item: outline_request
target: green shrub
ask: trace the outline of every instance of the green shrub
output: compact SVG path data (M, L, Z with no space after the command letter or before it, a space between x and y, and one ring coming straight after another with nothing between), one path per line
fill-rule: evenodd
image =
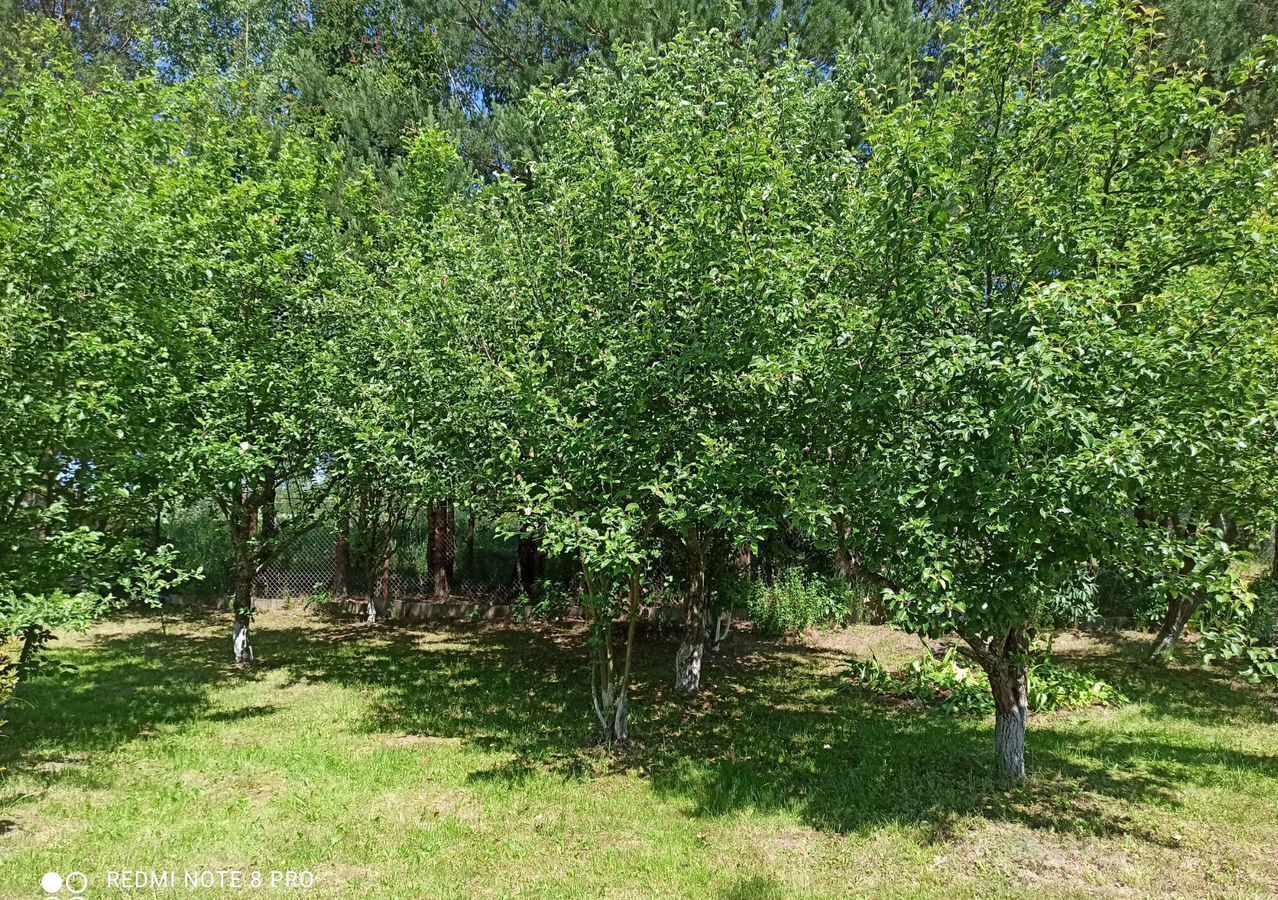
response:
M898 675L891 674L875 659L855 663L851 670L852 677L863 689L886 696L914 699L947 714L967 714L986 715L994 712L994 704L987 677L979 667L962 665L955 648L949 648L939 660L930 654L914 660ZM1127 702L1127 698L1110 684L1087 673L1065 669L1056 664L1049 651L1042 660L1032 665L1029 672L1028 699L1030 710L1041 712L1097 706L1116 706Z
M1221 663L1233 669L1253 684L1278 679L1278 583L1266 575L1254 579L1245 591L1219 602L1208 604L1201 614L1200 638L1197 647L1205 666Z
M1158 590L1153 578L1115 568L1102 568L1096 579L1095 590L1095 602L1098 614L1103 616L1129 619L1136 627L1158 627L1167 608L1167 597Z
M225 596L231 593L234 583L234 565L228 530L223 518L210 504L200 503L177 509L164 524L163 539L174 546L178 567L187 570L202 569L202 579L188 583L185 590L194 595L208 598Z
M1128 702L1128 698L1107 682L1085 672L1061 668L1050 656L1030 668L1028 689L1030 710L1038 712L1083 708L1093 706L1118 706Z
M799 632L818 625L832 625L841 626L852 620L863 601L846 582L836 578L806 575L801 569L792 568L772 582L754 582L746 594L746 603L749 614L757 630L765 636L780 636Z

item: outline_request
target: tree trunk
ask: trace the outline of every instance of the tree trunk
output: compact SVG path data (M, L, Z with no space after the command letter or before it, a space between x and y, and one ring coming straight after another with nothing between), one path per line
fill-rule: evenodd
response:
M685 600L685 619L681 645L677 653L675 665L675 692L682 695L691 695L699 691L706 627L707 590L706 563L702 537L695 527L690 527L685 538L688 576L688 588Z
M751 545L747 544L737 548L736 557L736 567L738 576L746 581L750 581L753 576L755 563L753 551Z
M617 687L615 678L611 631L612 619L606 611L601 610L596 615L591 625L592 661L591 671L592 685L592 701L600 729L600 741L610 746L614 738L613 730L617 709Z
M592 658L591 676L592 702L600 728L600 741L609 747L628 740L628 694L631 676L640 590L640 582L637 574L632 574L628 583L627 628L624 663L620 677L617 676L612 641L612 615L602 609L592 622L591 630Z
M992 677L991 683L996 703L995 738L996 749L1002 774L1013 780L1018 781L1025 779L1025 740L1028 711L1027 673L1026 666L1010 666L1007 674L1001 677L997 685Z
M380 594L383 607L382 612L385 613L390 607L392 588L392 561L393 548L392 523L388 516L386 528L384 551L382 561L382 568L380 588Z
M255 496L251 491L247 495L237 491L229 505L228 519L236 570L232 605L234 616L232 632L234 658L237 664L245 666L253 662L253 653L250 644L250 627L253 611L253 596L254 583L260 570L261 548L257 541L258 533L258 504Z
M17 675L19 679L26 675L31 666L38 648L52 638L52 633L40 626L29 626L22 630L23 640L17 663Z
M1161 660L1168 658L1182 636L1189 621L1205 599L1202 595L1173 599L1170 603L1151 652L1151 660ZM1180 574L1182 578L1187 578L1194 570L1195 560L1190 556L1185 557Z
M272 541L276 535L277 529L276 498L277 489L274 470L272 469L264 486L264 500L262 504L261 515L260 540L265 543Z
M158 501L153 526L151 544L151 548L154 553L161 546L162 540L162 529L164 502L162 499Z
M376 563L377 575L376 579L370 577L367 594L366 621L370 624L375 624L385 616L389 608L391 590L392 560L393 517L388 505L385 524L378 542L378 558Z
M1275 521L1271 531L1271 549L1272 553L1271 566L1271 576L1274 581L1278 582L1278 521Z
M629 739L628 730L628 693L631 677L634 645L641 587L640 575L636 572L631 574L629 586L628 620L624 667L618 697L617 709L614 718L613 741L625 741Z
M733 620L732 609L722 609L718 614L715 620L712 648L717 653L721 648L723 643L730 634Z
M455 503L449 499L444 502L446 539L444 546L445 565L448 571L448 577L450 584L454 579L457 555L456 538L456 530Z
M1002 641L980 642L967 638L977 660L987 674L995 704L995 744L1001 774L1013 781L1025 780L1026 774L1024 753L1026 728L1028 716L1028 632L1023 628L1010 628Z
M516 567L515 578L517 587L530 598L535 598L540 591L540 583L543 578L546 558L538 538L520 536L516 553Z
M335 596L344 597L349 595L351 559L350 536L350 519L349 512L344 509L338 521L334 553L334 564L335 570L333 586L333 592Z
M1227 514L1222 513L1219 518L1219 525L1221 529L1224 542L1231 547L1237 546L1239 537L1239 527L1235 518Z
M860 556L852 547L852 530L843 516L838 516L835 521L836 529L836 540L834 560L835 575L851 586L857 586L862 568ZM850 611L852 623L860 623L863 618L863 602L858 599L852 606Z
M1204 598L1197 596L1173 600L1170 604L1154 643L1150 658L1156 660L1167 659L1181 638L1189 622L1202 604Z
M718 652L731 631L734 610L730 606L716 610L714 614L714 623L711 644L713 651ZM733 561L737 577L747 583L752 579L754 567L754 553L751 545L747 544L736 546Z
M16 698L20 687L32 667L36 654L45 644L54 639L51 632L40 626L29 626L21 630L22 645L17 659L0 669L0 709L0 725L6 721Z
M428 515L430 524L430 533L428 553L432 575L433 596L441 599L449 596L455 550L448 501L442 501L431 505Z
M466 535L466 567L469 572L473 572L475 560L476 524L475 510L473 506L468 511L468 517Z
M234 602L233 643L234 658L237 664L244 666L251 665L254 659L253 652L249 642L252 613L252 592L255 572L242 561L236 577Z

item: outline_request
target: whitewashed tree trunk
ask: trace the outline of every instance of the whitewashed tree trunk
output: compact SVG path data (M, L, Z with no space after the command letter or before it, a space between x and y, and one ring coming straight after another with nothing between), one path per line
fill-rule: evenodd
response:
M981 665L988 677L995 705L995 746L1001 773L1013 782L1026 779L1025 754L1025 743L1028 714L1028 634L1024 628L1012 628L1003 640L986 643L969 640Z
M234 600L234 618L232 631L234 659L237 664L244 666L251 665L254 658L250 640L250 628L252 612L252 592L254 576L250 568L243 565L237 576Z
M704 647L703 643L691 643L683 642L677 652L675 664L675 691L680 694L687 695L695 694L699 690Z
M599 614L592 625L592 657L591 676L592 702L600 730L600 741L609 747L619 738L616 732L618 720L624 722L628 718L623 708L626 699L620 689L616 678L612 647L611 617Z
M677 653L675 663L675 693L682 695L690 695L699 692L706 632L707 586L706 562L701 536L695 526L687 530L685 541L688 573L688 590L685 602L685 618L682 642Z
M592 624L592 655L591 678L592 702L600 728L600 741L609 747L629 740L628 722L629 694L641 585L639 573L632 573L628 585L628 623L623 667L618 678L612 646L612 619L610 614L598 614Z
M713 648L716 652L720 650L723 642L727 638L730 633L733 620L732 612L729 610L722 610L719 614L716 621L713 644Z
M236 662L241 665L250 665L253 660L253 652L249 642L250 626L247 619L237 616L233 626L233 649Z

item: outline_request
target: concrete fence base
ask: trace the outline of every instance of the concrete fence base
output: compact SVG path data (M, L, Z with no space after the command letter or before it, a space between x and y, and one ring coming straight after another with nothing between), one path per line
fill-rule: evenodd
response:
M391 620L414 622L427 621L526 621L539 618L554 620L584 621L588 617L585 608L576 605L558 608L548 614L532 605L491 603L479 601L418 601L396 600L389 605L386 617ZM681 624L683 617L683 608L674 606L640 606L638 620L665 625ZM320 602L312 605L335 613L362 616L366 615L367 601L353 597ZM255 598L254 605L258 611L265 612L305 608L306 602L295 598Z

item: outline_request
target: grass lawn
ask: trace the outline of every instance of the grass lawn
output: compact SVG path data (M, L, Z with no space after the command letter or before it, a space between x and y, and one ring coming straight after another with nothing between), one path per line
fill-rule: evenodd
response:
M123 619L56 642L48 658L76 668L32 679L0 742L0 897L37 897L43 872L80 870L90 877L88 896L272 896L281 890L124 891L107 885L108 871L307 871L316 879L308 897L614 896L619 897L1273 897L1278 894L1278 731L1272 694L1187 665L1159 671L1138 661L1147 636L1067 637L1056 643L1060 660L1099 671L1134 700L1126 708L1034 716L1029 737L1030 783L1009 793L992 780L992 722L950 718L861 693L843 674L848 660L875 650L881 660L898 662L919 653L917 641L886 629L863 627L782 643L738 635L708 663L706 695L687 706L668 696L674 644L662 634L644 636L632 730L644 746L612 757L588 745L591 728L581 631L567 626L368 627L282 611L261 615L254 641L262 666L244 673L230 665L229 619L222 613Z

